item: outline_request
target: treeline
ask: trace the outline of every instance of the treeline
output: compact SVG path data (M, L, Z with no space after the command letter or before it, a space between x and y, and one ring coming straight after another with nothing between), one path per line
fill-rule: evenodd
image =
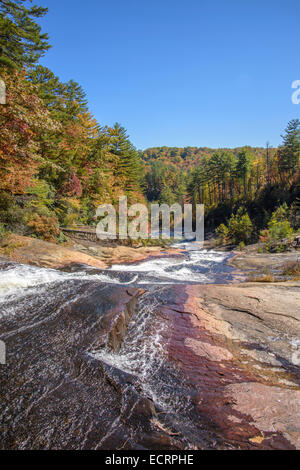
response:
M225 149L216 150L203 148L197 149L189 147L184 149L164 147L149 149L142 153L146 171L146 194L149 200L156 200L161 203L188 202L205 205L206 219L206 231L213 231L221 224L227 223L237 214L249 216L252 227L247 241L256 241L261 230L267 227L274 211L282 205L286 203L294 228L299 227L300 189L299 163L300 151L300 122L297 118L289 122L282 138L282 144L278 149L272 148L267 144L266 148L253 148L248 146L231 150Z
M214 153L219 152L226 152L230 151L235 157L243 148L227 149L225 148L215 149L204 147L186 147L182 148L178 147L163 147L153 147L141 152L141 156L147 167L155 161L158 161L168 166L172 166L187 171L193 168L197 165L201 163L204 159L208 159L213 156ZM259 158L264 154L264 148L256 147L247 147L253 155Z
M118 123L112 127L100 126L89 111L85 91L73 80L63 84L52 71L38 64L38 60L49 48L48 36L42 32L36 20L46 14L47 9L35 6L28 8L23 0L0 0L0 77L6 85L6 104L0 106L0 219L5 229L11 229L53 240L60 236L59 225L68 226L74 223L90 225L95 223L96 206L106 202L116 203L120 194L126 194L131 202L143 201L144 197L141 189L142 167L140 156L130 141L124 128Z
M79 84L72 80L64 83L50 70L40 65L38 61L50 47L48 36L42 32L37 19L47 14L47 9L35 6L28 8L24 0L0 0L0 77L6 85L6 104L0 104L0 223L3 230L13 230L51 240L64 239L58 226L70 226L75 224L94 225L96 208L106 202L117 204L119 196L126 194L130 203L139 202L181 203L206 204L206 231L213 231L223 224L218 233L228 242L233 227L239 232L238 224L243 222L249 235L246 242L257 240L261 230L267 228L276 210L282 206L280 218L284 212L295 229L299 224L299 157L300 153L299 120L290 121L285 131L282 144L278 149L245 147L236 149L180 148L159 147L138 152L131 143L124 128L119 124L109 127L100 125L89 111L86 94Z
M250 148L246 147L235 154L228 152L215 152L210 159L205 159L191 172L187 188L188 195L192 203L200 203L205 204L207 230L214 230L219 224L228 221L232 215L242 210L248 214L253 224L252 236L249 241L257 241L261 229L266 227L274 211L281 205L285 203L294 211L299 211L299 167L300 145L300 122L297 118L289 122L285 131L282 144L278 149L270 149L268 145L261 155L254 154Z

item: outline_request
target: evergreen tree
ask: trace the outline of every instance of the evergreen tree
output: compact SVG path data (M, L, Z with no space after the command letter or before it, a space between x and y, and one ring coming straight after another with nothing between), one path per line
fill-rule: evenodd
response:
M286 176L291 176L295 172L296 172L299 164L300 150L300 123L299 119L292 119L288 124L285 130L285 134L282 136L283 140L283 145L279 148L278 153L278 162L279 170L284 180Z
M59 79L52 71L45 67L39 65L27 72L27 78L32 82L38 86L38 95L42 98L46 105L61 122L65 122L76 119L80 113L84 113L88 111L87 101L85 92L79 84L72 80L66 83L62 83Z
M58 77L54 75L52 71L46 67L39 65L35 67L28 70L26 75L28 80L37 85L38 93L39 97L43 100L46 106L52 111L63 111L64 107L63 105L64 95L64 91L65 87L63 83L61 83Z
M125 179L125 186L128 193L140 190L141 182L141 167L140 156L130 141L125 129L117 122L110 131L112 137L110 147L110 152L117 157L115 172L117 176Z
M239 152L237 157L236 172L237 176L243 180L244 190L244 195L247 196L247 178L251 165L251 161L250 156L245 148Z
M36 63L39 59L50 46L48 43L48 34L41 34L41 27L35 21L36 18L43 17L49 9L35 6L28 8L24 6L25 0L0 0L0 66L5 66L15 68L26 66L31 66Z

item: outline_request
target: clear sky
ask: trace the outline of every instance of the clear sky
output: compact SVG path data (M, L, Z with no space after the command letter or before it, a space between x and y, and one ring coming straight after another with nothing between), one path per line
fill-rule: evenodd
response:
M80 83L87 93L90 109L101 125L111 125L117 121L127 128L134 145L141 149L156 146L183 146L232 147L244 145L264 146L267 140L274 146L280 143L280 135L290 119L300 117L300 105L291 104L292 82L300 79L300 0L294 0L61 0L37 0L34 2L49 8L49 13L41 22L44 31L49 33L52 48L41 61L64 81L72 78Z

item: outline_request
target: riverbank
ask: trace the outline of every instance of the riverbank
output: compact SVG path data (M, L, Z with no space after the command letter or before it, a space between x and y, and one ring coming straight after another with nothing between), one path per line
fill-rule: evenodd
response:
M82 241L80 244L76 241L69 240L68 245L60 245L43 241L35 238L27 237L15 234L8 234L0 242L0 256L3 260L7 260L41 267L57 269L65 268L73 264L81 264L96 268L105 269L113 264L120 263L130 264L145 260L151 257L177 256L181 254L181 250L177 249L160 247L161 246L139 247L135 248L126 246L118 246L110 247L106 245L104 247L99 243Z
M294 276L288 273L288 266L295 265L300 271L300 251L287 252L281 253L258 253L255 244L253 247L249 246L247 250L240 252L234 252L235 254L228 262L229 265L244 273L245 277L253 281L256 279L261 281L265 280L267 282L268 280L279 281L291 280L294 278L298 279L300 276L296 272Z
M290 282L267 284L245 283L237 285L213 286L190 286L177 290L174 303L161 308L162 317L168 322L166 342L169 360L179 367L186 383L194 390L193 402L200 414L206 418L212 429L217 429L223 445L235 448L285 449L300 448L300 351L300 282Z

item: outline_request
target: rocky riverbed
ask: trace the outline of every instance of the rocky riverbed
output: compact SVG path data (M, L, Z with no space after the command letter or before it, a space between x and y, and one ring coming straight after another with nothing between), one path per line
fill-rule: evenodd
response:
M161 271L156 283L152 282L158 264L135 265L123 271L95 269L65 272L19 265L11 262L1 264L0 283L3 287L0 308L0 339L6 343L7 363L1 366L1 449L300 449L300 281L293 281L262 284L239 281L243 267L240 261L238 277L232 281L226 258L201 251L175 263ZM203 277L203 283L187 282L190 276ZM211 283L211 279L218 279L218 284ZM220 283L222 268L224 282ZM145 268L152 270L145 276Z
M106 268L115 263L135 263L151 257L163 257L171 255L176 256L180 256L181 249L164 248L159 246L133 247L119 245L111 246L103 245L94 242L82 240L80 242L70 239L67 244L61 245L47 242L31 237L26 237L16 234L9 234L0 240L0 258L36 266L57 269L64 268L73 264L80 264L98 268Z

